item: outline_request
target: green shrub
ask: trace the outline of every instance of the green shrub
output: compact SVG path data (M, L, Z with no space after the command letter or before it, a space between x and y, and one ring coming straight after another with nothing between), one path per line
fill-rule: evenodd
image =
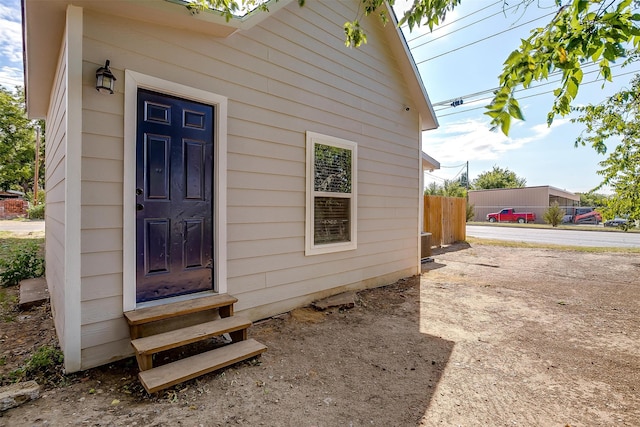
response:
M557 202L553 202L551 206L544 212L543 216L543 220L548 224L552 225L552 227L557 227L558 224L560 224L565 214L564 210L560 208Z
M14 248L6 259L0 259L0 268L2 271L0 274L0 283L4 286L13 286L18 284L22 280L37 277L44 275L45 268L44 263L44 259L40 253L38 244L34 242L29 242Z
M44 219L45 211L45 204L38 204L38 205L31 207L27 210L27 215L29 219Z
M467 201L466 210L466 220L467 222L473 220L473 219L475 216L475 205L473 204L469 204Z

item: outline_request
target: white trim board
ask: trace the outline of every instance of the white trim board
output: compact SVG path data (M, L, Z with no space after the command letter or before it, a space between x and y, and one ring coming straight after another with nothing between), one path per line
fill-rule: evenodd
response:
M136 310L136 268L135 197L137 106L137 88L143 88L152 90L165 94L199 102L214 106L214 228L214 290L219 293L227 293L227 226L226 211L227 189L227 97L129 70L125 70L124 135L123 227L123 311Z
M357 186L358 178L358 146L356 142L321 134L314 132L306 131L306 182L305 231L305 256L324 254L357 249L357 209L358 191ZM314 151L316 143L350 150L352 154L351 182L350 213L351 222L350 227L350 240L343 242L318 245L314 243L314 230L315 210L314 203L316 195L319 192L314 191L314 162L315 156ZM331 193L327 193L326 196L331 197L336 197Z
M67 69L66 80L67 91L65 101L66 120L65 189L65 227L64 310L64 364L66 372L75 372L81 370L81 348L82 344L81 327L81 241L82 137L83 98L82 90L83 14L83 8L69 5L66 12L67 23L65 32L66 42L66 58L63 59Z

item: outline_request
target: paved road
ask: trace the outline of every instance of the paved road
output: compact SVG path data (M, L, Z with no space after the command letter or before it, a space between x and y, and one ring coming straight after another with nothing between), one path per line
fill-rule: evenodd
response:
M604 232L580 230L539 229L512 227L479 226L467 225L467 235L473 237L501 240L564 245L599 247L635 247L640 248L640 233Z
M44 220L24 221L4 220L0 220L0 231L25 232L35 232L44 231L45 227L45 223Z

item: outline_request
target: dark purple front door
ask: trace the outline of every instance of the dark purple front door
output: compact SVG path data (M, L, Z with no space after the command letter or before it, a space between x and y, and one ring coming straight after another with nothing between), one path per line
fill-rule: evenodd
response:
M136 252L137 261L136 296L137 303L212 289L213 257L213 208L212 204L213 172L213 107L145 90L139 89L137 108L138 120L136 154L137 163L136 182Z

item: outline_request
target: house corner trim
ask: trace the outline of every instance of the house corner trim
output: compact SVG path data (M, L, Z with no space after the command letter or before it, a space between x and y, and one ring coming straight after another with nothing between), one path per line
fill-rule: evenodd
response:
M83 107L82 100L83 8L69 5L66 12L66 30L65 34L67 46L65 62L67 67L67 79L66 114L67 126L66 179L65 198L66 202L65 217L65 247L66 253L65 257L64 302L65 311L64 324L64 365L66 372L76 372L82 368L81 353L82 344L81 327L82 312L81 301L81 208L82 124Z

